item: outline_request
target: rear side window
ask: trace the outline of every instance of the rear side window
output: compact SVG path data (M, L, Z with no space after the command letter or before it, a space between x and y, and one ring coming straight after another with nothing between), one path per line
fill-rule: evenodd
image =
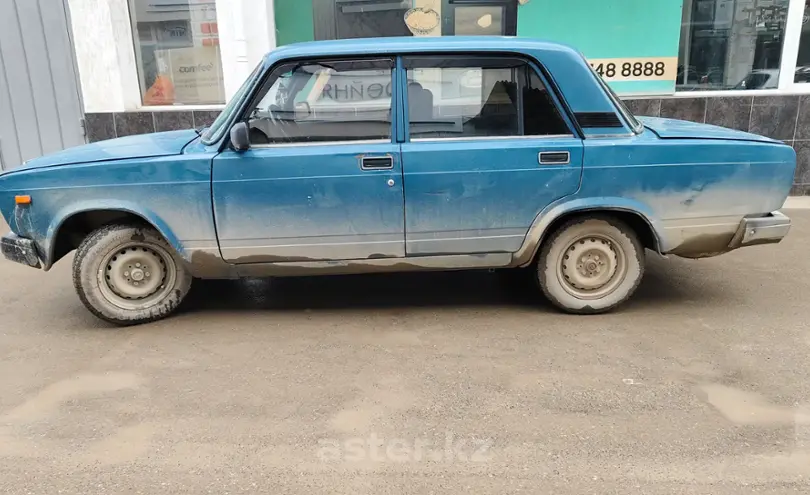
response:
M462 56L456 58L440 57L411 57L405 59L408 85L408 118L411 139L469 138L568 135L570 131L542 80L530 65L521 59L508 57Z

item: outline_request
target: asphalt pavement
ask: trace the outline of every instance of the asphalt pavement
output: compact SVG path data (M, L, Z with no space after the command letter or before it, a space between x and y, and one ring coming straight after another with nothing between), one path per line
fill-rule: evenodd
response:
M119 330L93 318L83 307L72 289L69 257L47 274L0 260L0 494L106 494L129 493L409 494L600 493L685 494L810 493L810 210L788 210L795 227L781 245L752 247L712 259L692 261L648 255L648 274L634 299L612 315L570 316L558 313L530 288L506 285L496 274L485 272L385 275L277 280L209 281L197 282L178 316L149 325Z

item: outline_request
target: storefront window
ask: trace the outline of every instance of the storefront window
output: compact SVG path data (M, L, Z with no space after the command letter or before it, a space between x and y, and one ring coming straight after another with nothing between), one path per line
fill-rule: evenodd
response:
M162 105L191 105L222 104L225 100L224 86L219 43L218 25L214 0L129 0L137 67L143 104L147 106Z
M516 35L518 0L297 0L294 6L292 1L287 5L276 2L276 21L302 23L301 15L306 13L297 2L312 2L313 38L321 40L375 37L404 36L483 35Z
M678 71L676 85L677 91L720 90L775 89L778 85L779 71L787 17L789 0L684 0Z
M795 72L794 82L799 83L810 83L810 0L806 0L805 2L802 20L801 34L799 44L799 49L797 59L796 74Z
M501 35L505 32L504 21L504 6L500 5L488 5L482 6L472 5L468 6L462 5L455 6L455 18L454 27L455 35Z

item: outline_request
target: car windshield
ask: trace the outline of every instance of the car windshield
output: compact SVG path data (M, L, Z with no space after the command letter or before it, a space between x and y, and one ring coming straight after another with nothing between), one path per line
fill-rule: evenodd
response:
M235 111L237 106L251 86L261 69L262 65L260 62L254 69L228 103L219 115L214 121L211 126L206 129L202 135L202 142L209 144L218 139L231 114Z

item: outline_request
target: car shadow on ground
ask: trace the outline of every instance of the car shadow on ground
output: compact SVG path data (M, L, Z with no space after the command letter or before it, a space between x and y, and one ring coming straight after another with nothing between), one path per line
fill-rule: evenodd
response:
M504 272L482 271L459 271L453 272L405 273L289 278L229 280L196 280L181 310L184 313L237 310L318 310L380 308L459 307L478 306L520 307L547 312L556 312L533 282L527 278L504 276ZM684 263L684 260L670 260L649 254L646 275L636 294L625 306L626 311L664 304L668 306L685 302L704 301L722 302L724 295L728 295L728 288L699 283L706 275L695 269L685 280L682 276L676 285L667 274L674 268L673 263Z

